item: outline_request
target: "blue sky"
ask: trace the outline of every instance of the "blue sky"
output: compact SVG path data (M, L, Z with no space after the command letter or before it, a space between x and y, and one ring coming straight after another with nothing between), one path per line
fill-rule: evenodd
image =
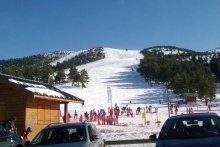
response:
M78 50L92 48L98 46L127 49L141 49L157 45L171 45L191 49L198 51L205 51L220 47L220 0L0 0L0 50L1 52L0 59L17 58L42 53L47 53L52 51L67 50Z

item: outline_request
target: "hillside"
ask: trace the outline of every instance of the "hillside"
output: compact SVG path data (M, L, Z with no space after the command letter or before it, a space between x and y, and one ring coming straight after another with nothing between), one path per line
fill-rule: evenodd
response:
M165 89L159 85L154 85L151 87L136 70L139 65L140 61L143 57L139 50L130 50L120 49L104 48L105 58L100 60L77 66L78 71L85 69L88 73L90 80L86 88L80 88L72 87L70 83L58 85L56 86L65 90L70 93L86 100L85 106L83 107L80 106L81 109L93 109L93 107L99 108L100 107L106 107L112 105L109 103L108 102L107 87L110 87L112 91L112 104L113 106L115 103L125 105L131 101L133 103L158 103L159 99L163 99ZM61 63L70 60L81 53L88 50L82 50L84 51L72 52L74 51L62 52L55 52L56 59L51 60L54 55L51 53L43 55L41 56L48 57L51 65L55 66L58 62ZM165 54L174 53L184 53L188 52L190 53L203 54L198 52L197 52L186 49L183 49L171 46L157 46L145 49L141 52L148 50L151 51L155 51L164 52ZM93 106L93 101L95 101L97 105ZM213 53L219 53L216 49ZM68 73L68 68L65 72Z
M165 102L169 96L170 99L174 97L171 91L167 96L165 88L162 85L154 84L152 86L145 81L136 70L138 65L140 61L143 57L137 50L128 50L128 51L120 49L104 48L105 55L105 59L97 61L76 67L80 70L83 69L87 69L90 79L90 81L86 88L76 88L72 87L70 83L68 84L57 85L55 86L67 92L72 94L85 100L85 104L82 106L78 104L74 104L70 103L68 108L71 114L74 114L74 110L78 110L78 114L82 114L86 111L103 109L107 110L107 107L111 106L111 103L108 103L108 98L107 89L108 85L112 91L112 105L114 106L115 102L120 107L127 105L133 109L133 112L139 106L142 108L151 105L155 108L158 107L158 115L154 114L147 114L147 120L150 121L150 125L144 125L144 121L141 115L136 115L132 118L125 115L120 116L119 121L119 125L97 125L104 139L109 140L139 139L143 138L148 138L150 134L159 132L164 121L168 118L168 114L167 107L166 103L159 104L159 100L164 100ZM198 106L204 111L206 111L204 104L195 105L193 104L192 106L194 110L198 110ZM179 114L186 113L186 107L191 105L182 105L179 109ZM161 125L159 126L154 122L158 119L162 121ZM218 107L214 108L217 113ZM216 93L220 92L218 89ZM62 106L60 110L63 110ZM219 97L219 94L216 95ZM125 145L129 147L129 145Z
M159 99L163 99L164 88L159 85L151 87L140 75L136 70L139 64L141 58L143 58L142 54L136 50L130 50L126 51L126 50L106 48L104 49L105 55L105 59L83 65L77 67L79 70L86 69L90 78L90 82L88 83L87 88L73 88L70 83L67 84L57 85L57 87L85 100L85 103L83 107L79 106L70 105L70 108L72 111L76 109L87 110L102 108L106 108L112 105L108 103L107 87L110 87L112 92L112 104L114 106L116 102L119 105L125 105L130 103L143 105L148 103L158 103Z

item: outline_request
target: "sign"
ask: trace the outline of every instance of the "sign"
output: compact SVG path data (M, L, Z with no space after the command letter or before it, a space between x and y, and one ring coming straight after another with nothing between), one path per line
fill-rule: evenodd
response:
M107 102L112 104L112 92L110 87L108 85L107 90L108 100L109 101Z

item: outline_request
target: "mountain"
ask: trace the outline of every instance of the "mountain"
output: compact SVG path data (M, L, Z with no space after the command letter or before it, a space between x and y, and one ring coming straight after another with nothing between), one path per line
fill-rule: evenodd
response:
M46 54L40 54L22 58L4 60L0 60L1 70L3 73L11 75L29 79L33 80L37 80L43 82L55 83L66 82L67 79L66 79L64 74L63 73L65 69L69 69L73 67L73 65L76 66L99 60L104 58L105 56L103 52L103 47L98 47L94 48L82 51L74 52L72 51L54 52ZM86 71L82 71L84 72L80 75L77 73L79 76L77 78L78 82L81 77L82 79L82 75L83 73L85 78L86 74ZM85 81L84 80L80 80L83 86L85 84L81 81ZM55 74L58 73L60 74Z
M104 48L105 58L97 61L78 66L77 67L78 70L85 69L87 70L91 81L88 83L87 88L72 87L70 83L56 85L56 87L85 100L85 104L83 106L79 104L68 104L68 108L73 116L75 110L77 109L78 115L95 110L105 109L107 112L108 107L117 105L121 108L126 105L132 109L135 117L127 117L126 114L119 116L119 125L100 125L96 122L94 122L105 140L144 139L149 138L149 135L160 131L162 125L168 117L168 107L166 103L159 104L159 101L165 101L176 98L172 91L167 91L165 87L162 85L154 83L152 85L146 82L145 80L136 70L143 56L138 50L130 50L120 49ZM178 114L186 114L186 109L189 107L193 108L194 112L207 112L207 107L201 102L197 104L180 105ZM143 114L136 115L135 111L138 106L140 106L142 111L146 110L146 106L153 106L152 112L156 108L158 108L158 113L146 113L146 120L149 121L149 125L144 124ZM213 107L212 112L219 112L217 107ZM162 121L159 125L155 122L158 120ZM125 145L126 147L130 147L135 145ZM217 97L219 97L219 91L217 91ZM64 110L62 106L60 110Z
M103 97L107 97L107 87L111 87L112 91L122 93L124 93L124 96L127 95L127 90L125 93L123 89L129 89L130 99L132 102L137 103L136 100L137 97L144 100L149 99L149 101L154 100L151 102L158 102L158 99L162 99L161 95L160 93L164 93L165 89L160 87L160 90L156 89L147 83L143 77L136 71L139 65L140 61L143 57L143 52L157 52L161 54L191 55L204 56L204 58L209 57L205 55L211 55L214 53L204 52L196 52L192 50L179 48L172 46L158 46L154 47L147 48L141 51L137 50L116 49L99 47L92 49L85 50L76 52L72 51L62 52L57 52L41 55L39 55L39 59L35 56L29 57L25 57L25 62L21 59L15 59L7 63L14 63L12 68L19 67L19 69L26 64L31 67L35 64L39 64L43 56L45 65L47 63L54 66L59 62L59 65L70 61L76 57L81 61L90 50L101 49L103 53L101 54L101 58L88 60L85 60L84 64L79 64L76 68L80 71L84 68L88 73L90 79L88 85L85 86L88 88L80 88L72 87L71 83L61 84L57 86L63 86L68 88L70 92L74 91L73 95L75 94L79 97L89 99L86 103L90 100L95 100L99 101ZM26 59L32 59L32 57L39 60L32 60L33 64L29 63ZM118 102L122 103L124 97L120 97L118 101L113 102L113 104ZM97 92L94 95L89 92L98 90L99 88L101 90ZM0 62L4 67L4 62L8 62L5 59L4 61L0 61ZM22 64L18 65L17 60L19 60ZM138 92L136 94L132 94L134 90ZM90 57L95 54L91 51ZM108 105L106 100L104 106ZM123 103L128 103L128 101L124 101ZM42 66L37 66L38 69ZM146 86L149 91L146 91ZM51 58L55 56L57 58ZM115 95L112 93L112 97ZM158 97L157 93L159 93ZM67 71L68 73L68 67Z
M219 53L220 53L220 46L219 48L215 48L217 49L207 51L207 52L216 54Z
M13 58L5 60L0 60L0 65L1 65L7 68L7 67L11 66L13 67L20 66L18 67L29 65L33 66L35 65L39 67L40 66L50 64L54 66L59 62L60 63L73 59L74 57L78 55L89 51L90 50L94 50L98 48L104 48L102 47L97 47L95 48L82 50L80 51L56 51L48 53L43 54L39 54L25 57L21 58ZM208 58L208 61L214 55L219 53L220 52L220 48L218 48L204 52L197 52L193 50L189 49L182 48L174 46L152 46L154 47L149 47L142 50L138 50L142 53L149 52L154 52L160 54L166 55L170 54L175 55L179 55L183 54L186 55L195 55L199 57L206 58Z
M160 56L169 55L175 55L177 59L187 60L192 59L194 56L197 59L201 59L207 62L208 63L210 63L211 59L215 56L217 56L220 52L220 48L215 48L217 49L207 51L205 52L199 52L189 49L182 48L174 46L152 46L154 47L149 47L142 50L141 53L145 54L150 52L156 54Z
M114 49L110 48L104 48L105 58L97 61L78 66L77 65L77 70L86 69L90 78L87 88L82 88L72 87L70 83L60 84L55 86L66 91L67 92L72 94L85 100L84 106L77 106L74 104L70 104L69 108L73 111L75 109L83 111L89 111L95 108L96 110L99 108L106 108L112 105L113 107L116 103L119 105L126 105L131 103L135 105L143 105L147 103L158 103L160 99L163 99L164 95L165 88L161 85L153 86L146 82L144 78L137 71L140 61L144 56L137 50ZM108 86L111 90L111 92L108 92Z
M141 52L143 53L150 52L154 52L161 53L165 55L172 54L172 55L179 54L185 54L190 53L194 54L197 52L189 49L181 48L174 46L152 46L154 47L149 47L142 50Z
M61 89L76 96L85 100L84 106L79 105L75 104L70 104L69 108L72 112L76 109L80 111L89 111L93 109L108 108L106 107L113 106L116 104L123 106L131 104L137 106L145 106L151 104L158 104L159 100L165 101L169 98L170 99L175 99L176 95L171 91L167 92L167 91L164 85L155 83L148 83L137 71L140 61L144 56L137 50L114 49L112 48L104 48L105 58L97 61L78 66L77 67L78 70L86 69L90 78L90 80L86 88L72 87L71 83L59 84L55 86ZM220 99L218 87L216 97ZM108 93L108 87L111 89ZM112 97L112 102L110 101Z
M201 55L214 54L218 54L220 51L220 47L218 48L217 48L203 52L193 51L195 50L190 49L182 48L174 46L153 46L151 47L145 48L140 52L144 53L149 51L152 52L157 52L157 53L161 52L165 55L171 54L175 55L176 54L196 54Z

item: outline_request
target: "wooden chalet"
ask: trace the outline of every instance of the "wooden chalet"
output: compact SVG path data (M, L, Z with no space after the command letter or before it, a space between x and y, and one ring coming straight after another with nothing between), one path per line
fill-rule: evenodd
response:
M34 81L7 75L0 73L0 122L2 123L6 120L12 116L16 116L17 120L16 121L16 126L18 130L18 134L22 134L26 127L31 127L33 131L32 132L29 137L31 139L42 129L48 125L52 123L59 123L60 119L61 110L59 105L64 104L64 114L68 114L68 103L72 102L75 103L79 103L84 104L84 100L81 99L69 94L54 87L48 84L38 82ZM65 116L64 121L65 123L67 120L67 115L63 115Z
M197 93L183 93L183 96L187 103L188 102L196 102L198 95Z

